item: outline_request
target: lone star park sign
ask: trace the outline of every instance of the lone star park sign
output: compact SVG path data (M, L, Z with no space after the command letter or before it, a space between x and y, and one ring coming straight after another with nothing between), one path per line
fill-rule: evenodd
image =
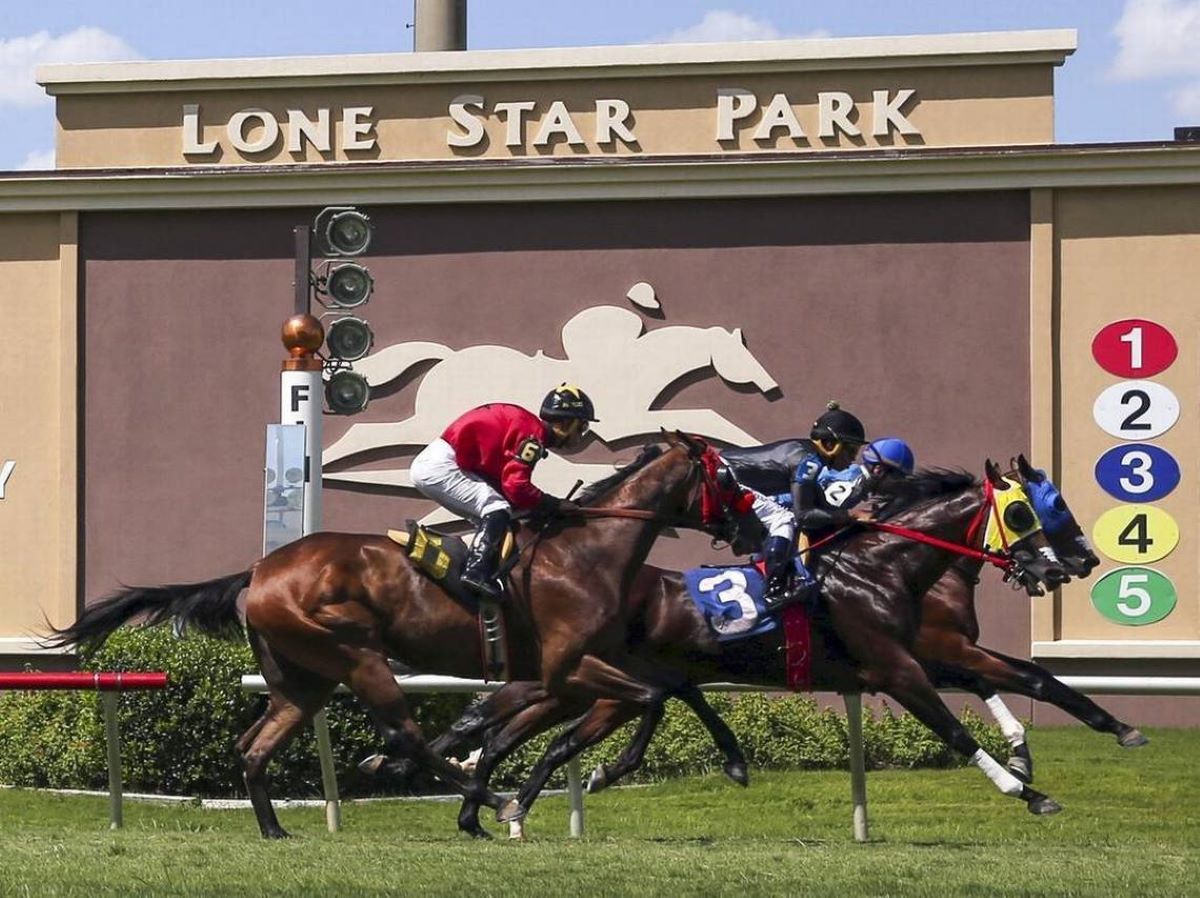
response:
M869 113L864 114L851 93L839 90L820 91L797 104L782 91L767 97L741 87L718 88L713 99L713 139L718 146L736 142L747 128L755 141L768 141L783 136L818 147L822 141L843 135L853 138L867 133L876 138L897 134L920 137L920 131L907 116L918 103L916 88L873 89ZM488 99L484 94L460 94L449 100L446 109L451 124L443 131L446 147L468 149L485 145L489 120L502 127L505 147L545 147L558 141L579 148L611 146L618 141L634 148L638 145L635 111L625 99L609 97L595 99L588 109L590 144L578 119L582 111L572 112L563 99ZM373 105L272 110L256 106L241 108L220 122L205 122L199 102L182 105L182 154L192 159L215 155L223 144L242 154L258 154L277 149L281 139L290 153L302 153L308 145L320 152L376 149L378 142ZM219 137L205 137L207 127L216 124Z

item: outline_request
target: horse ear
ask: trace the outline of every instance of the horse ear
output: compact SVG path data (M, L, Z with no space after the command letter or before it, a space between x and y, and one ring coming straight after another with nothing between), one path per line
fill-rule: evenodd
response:
M1030 482L1039 483L1045 479L1045 473L1033 468L1023 453L1018 455L1017 462L1018 469L1024 479Z
M996 464L989 458L985 460L985 474L992 486L998 489L1007 489L1009 485L1004 480L1001 472Z
M677 435L680 440L689 450L689 454L693 457L699 457L707 447L703 440L678 430Z

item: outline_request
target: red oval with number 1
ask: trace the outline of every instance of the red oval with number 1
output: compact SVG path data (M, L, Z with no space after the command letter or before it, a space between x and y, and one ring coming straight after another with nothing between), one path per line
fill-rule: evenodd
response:
M1151 377L1167 369L1175 361L1178 351L1176 342L1171 332L1157 323L1143 319L1131 318L1110 323L1097 334L1092 343L1092 353L1098 364L1109 373L1122 377Z

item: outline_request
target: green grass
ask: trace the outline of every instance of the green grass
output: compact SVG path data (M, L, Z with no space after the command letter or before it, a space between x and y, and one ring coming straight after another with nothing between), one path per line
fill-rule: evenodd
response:
M178 895L427 896L616 895L722 896L782 895L891 896L1200 896L1199 733L1155 730L1149 747L1124 752L1108 737L1077 730L1036 730L1032 735L1039 787L1065 805L1057 817L1033 818L1017 800L1003 798L977 770L876 772L868 775L872 843L858 846L851 838L848 775L837 772L755 773L751 789L743 790L717 776L696 778L588 797L585 841L566 839L566 799L554 796L540 802L528 821L529 843L476 843L455 834L455 805L423 802L352 805L344 808L344 831L326 834L320 808L285 810L280 819L298 838L278 844L260 840L250 810L221 811L127 803L123 832L107 832L107 799L10 790L0 791L0 895L145 896Z

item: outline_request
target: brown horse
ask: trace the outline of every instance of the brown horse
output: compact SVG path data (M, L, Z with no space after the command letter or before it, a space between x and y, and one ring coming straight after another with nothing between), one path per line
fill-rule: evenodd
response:
M407 759L456 788L469 800L499 807L499 798L429 749L392 674L389 658L423 671L463 677L483 676L477 614L416 570L400 547L383 536L320 532L280 548L245 571L197 584L126 589L85 609L76 623L45 640L48 645L63 646L100 641L130 619L143 616L149 625L171 620L223 636L240 632L236 601L246 586L245 629L269 689L266 713L237 741L247 787L263 837L284 837L266 788L265 767L272 756L323 707L338 684L345 684L373 715L388 754ZM588 704L607 697L644 709L661 703L680 676L663 674L627 651L626 632L637 611L626 599L654 541L665 526L702 526L697 507L726 508L709 472L708 446L677 434L667 436L668 450L653 447L634 463L591 489L586 517L552 523L532 540L527 531L520 536L521 556L509 579L510 665L515 678L539 681L550 697Z
M818 688L840 691L880 691L888 693L958 751L971 757L1005 793L1021 797L1034 814L1054 813L1059 805L1025 786L986 755L944 705L911 650L920 626L920 597L943 576L957 556L945 550L877 532L865 532L848 537L820 559L816 568L823 583L824 606L817 620L814 678ZM634 603L645 615L630 630L630 643L639 656L687 674L688 684L680 694L705 681L732 679L781 688L785 682L781 633L731 644L717 642L687 594L681 574L646 567L632 584ZM484 782L501 759L528 738L584 708L546 700L536 685L510 684L434 745L439 749L480 728L493 726L475 773ZM965 544L973 524L986 509L986 491L967 476L929 471L918 478L893 485L892 508L896 523ZM553 744L517 797L504 809L503 820L521 820L552 770L646 709L606 700L595 705ZM1052 587L1067 579L1039 531L1011 547L1025 574ZM589 786L595 791L636 763L663 713L660 705L646 713L636 738L613 770L598 769ZM714 732L727 755L726 772L744 783L745 764L726 728ZM459 816L459 828L478 835L478 804L467 799ZM996 491L1017 488L988 463L988 479ZM914 509L896 510L911 502L920 502Z

